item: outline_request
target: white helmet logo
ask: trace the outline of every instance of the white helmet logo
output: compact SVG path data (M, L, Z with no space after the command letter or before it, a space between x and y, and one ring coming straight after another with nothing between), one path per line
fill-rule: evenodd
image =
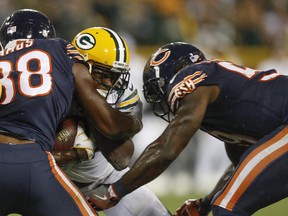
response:
M79 48L83 50L87 50L91 49L95 46L96 42L95 38L90 34L85 33L80 35L79 35L76 40L76 44Z
M190 58L192 62L198 62L199 56L200 55L195 54L197 55L193 55L191 52L190 54Z

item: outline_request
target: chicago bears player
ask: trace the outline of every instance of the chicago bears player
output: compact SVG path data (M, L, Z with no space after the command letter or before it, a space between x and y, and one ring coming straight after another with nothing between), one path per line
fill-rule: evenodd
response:
M138 132L142 127L138 120L111 107L95 89L93 80L81 55L71 44L59 38L55 38L55 29L47 16L37 10L21 9L13 13L5 19L0 29L0 41L3 48L0 52L0 71L3 88L3 92L0 102L0 165L1 169L0 184L0 215L6 215L10 213L18 213L24 215L62 215L97 215L75 185L63 173L56 164L51 153L54 143L57 125L69 113L74 93L93 126L97 127L105 135L113 139L119 139L128 138Z
M73 44L84 57L89 64L91 74L95 81L95 86L109 104L123 112L141 119L142 113L142 104L137 90L129 80L130 75L129 68L130 55L128 46L123 38L118 34L110 29L102 27L94 27L85 29L77 34L73 40ZM81 150L87 153L83 159L87 161L76 162L68 155L73 155L66 152L61 156L61 152L54 152L57 154L56 159L60 163L65 160L65 165L61 166L71 180L76 183L80 189L87 197L93 196L93 190L103 184L110 184L116 181L129 170L127 162L118 169L119 165L115 168L115 164L110 164L99 149L100 142L99 138L99 134L96 135L89 131L89 127L80 113L80 120L78 126L77 134L73 148L71 152L76 149ZM104 211L106 215L111 216L123 215L128 216L164 216L171 215L159 200L154 193L144 186L129 194L119 202L116 206ZM65 154L71 160L70 164L65 158Z
M200 129L223 141L232 164L221 180L226 182L219 183L211 203L213 216L251 215L258 210L276 202L288 196L287 174L288 154L288 130L287 126L288 116L288 78L274 70L260 71L238 65L231 62L219 60L206 60L204 54L197 48L187 43L175 42L163 46L152 55L146 64L143 75L143 88L146 101L151 103L155 114L169 122L168 126L160 136L148 146L130 170L114 184L105 187L105 193L110 199L105 201L94 197L94 203L103 208L113 205L120 199L130 192L156 178L178 157L196 131ZM210 210L201 208L207 205L207 200L203 206L200 199L188 201L178 210L177 215L207 215Z

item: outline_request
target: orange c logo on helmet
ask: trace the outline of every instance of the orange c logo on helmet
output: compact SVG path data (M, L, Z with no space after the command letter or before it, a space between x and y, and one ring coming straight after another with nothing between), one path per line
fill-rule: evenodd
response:
M152 58L151 61L151 66L157 66L161 64L167 60L171 53L172 52L168 49L162 49L157 52L155 54ZM161 59L157 60L157 61L155 60L158 55L159 57L160 53L161 55L163 52L164 54Z

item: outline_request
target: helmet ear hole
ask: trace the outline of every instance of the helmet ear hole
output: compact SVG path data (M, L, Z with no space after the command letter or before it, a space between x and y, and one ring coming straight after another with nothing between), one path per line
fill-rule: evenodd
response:
M16 11L6 18L2 24L0 28L0 39L3 49L10 41L18 39L22 39L51 38L56 38L56 32L54 27L52 23L47 16L39 11L30 9L22 9Z

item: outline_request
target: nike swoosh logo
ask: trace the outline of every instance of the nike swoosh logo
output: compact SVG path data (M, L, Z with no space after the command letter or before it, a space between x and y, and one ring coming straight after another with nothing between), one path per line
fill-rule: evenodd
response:
M107 196L105 194L103 197L95 194L92 195L95 196L95 197L105 201L106 200L108 200Z

